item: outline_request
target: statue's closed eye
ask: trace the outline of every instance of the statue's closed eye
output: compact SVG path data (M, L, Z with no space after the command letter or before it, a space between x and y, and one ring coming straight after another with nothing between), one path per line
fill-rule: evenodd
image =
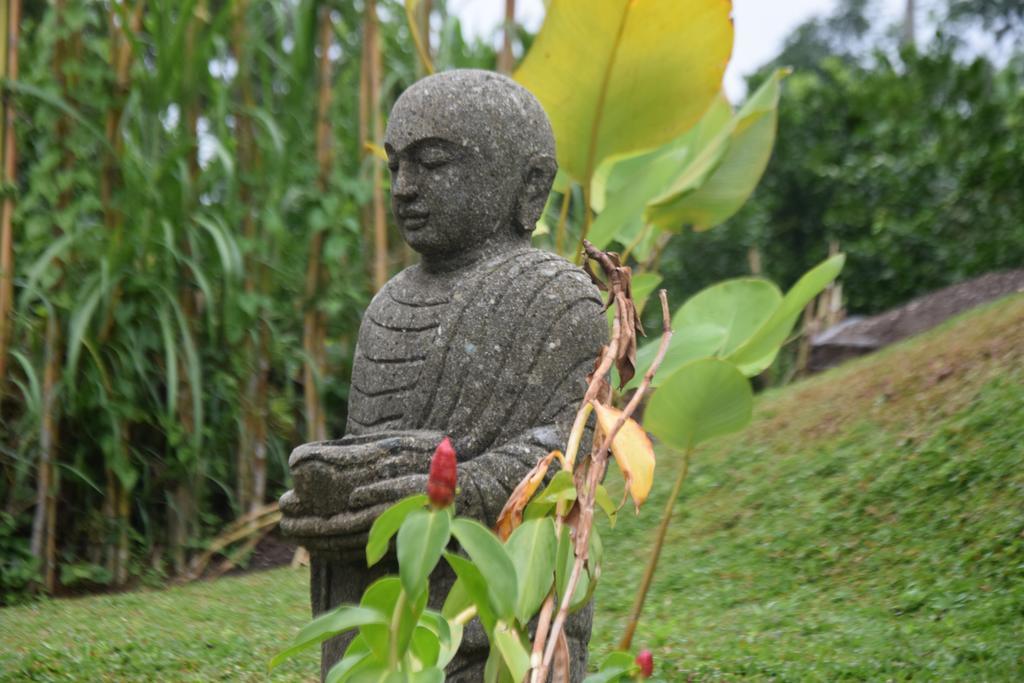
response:
M446 164L454 160L454 156L450 151L437 147L425 147L419 151L418 158L419 162L427 168L437 168Z

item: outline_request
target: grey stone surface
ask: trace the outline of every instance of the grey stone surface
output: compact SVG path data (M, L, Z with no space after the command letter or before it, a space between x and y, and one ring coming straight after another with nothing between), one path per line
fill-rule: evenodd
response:
M451 436L459 458L457 511L492 525L510 493L541 455L563 446L593 361L608 333L599 295L586 274L562 258L530 247L530 235L545 203L556 170L554 142L548 119L533 95L511 80L488 71L445 71L417 82L397 99L388 124L385 147L392 176L392 209L403 237L421 256L421 263L396 275L373 298L361 324L354 362L346 434L342 439L299 446L289 458L295 487L281 498L282 529L311 550L313 613L358 600L366 587L380 575L398 571L393 556L368 571L364 553L366 534L375 517L396 499L425 490L430 457L443 436ZM466 632L462 649L448 670L448 681L481 681L487 642L478 624ZM568 624L575 682L584 676L592 613L587 607ZM439 608L455 577L445 565L431 575L431 603ZM348 640L338 638L323 646L322 673L339 659Z

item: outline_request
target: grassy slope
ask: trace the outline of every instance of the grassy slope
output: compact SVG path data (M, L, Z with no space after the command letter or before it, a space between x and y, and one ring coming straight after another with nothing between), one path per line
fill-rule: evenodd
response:
M652 648L667 680L724 680L741 677L765 680L1024 680L1024 295L961 317L920 338L761 398L752 425L744 434L699 453L677 508L668 543L634 646ZM639 519L624 518L606 544L619 557L639 557L630 567L609 567L598 593L596 644L614 643L621 631L654 524L671 482L677 459L669 453L659 460L658 493Z
M923 337L760 399L753 425L744 434L698 452L634 646L652 648L661 680L888 680L1024 680L1024 295L966 315ZM47 680L262 680L264 661L307 620L305 573L284 569L169 590L57 602L0 610L0 678ZM641 517L624 514L616 530L605 532L606 568L597 599L594 651L607 651L618 638L677 459L667 452L660 457L656 491ZM272 677L277 680L315 679L315 655L309 654Z

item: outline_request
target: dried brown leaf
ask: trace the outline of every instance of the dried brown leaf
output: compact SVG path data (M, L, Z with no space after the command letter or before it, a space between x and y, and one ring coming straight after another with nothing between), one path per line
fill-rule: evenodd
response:
M558 451L552 451L538 462L524 477L513 491L502 510L495 525L495 531L503 541L507 540L511 534L522 522L524 509L543 481L554 458L562 459L562 453Z

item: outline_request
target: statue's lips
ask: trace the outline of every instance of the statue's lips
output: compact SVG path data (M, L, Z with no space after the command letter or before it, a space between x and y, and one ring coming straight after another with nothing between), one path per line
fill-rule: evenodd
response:
M411 212L406 212L400 213L399 218L403 227L407 230L415 231L425 226L428 222L429 214L424 212Z

